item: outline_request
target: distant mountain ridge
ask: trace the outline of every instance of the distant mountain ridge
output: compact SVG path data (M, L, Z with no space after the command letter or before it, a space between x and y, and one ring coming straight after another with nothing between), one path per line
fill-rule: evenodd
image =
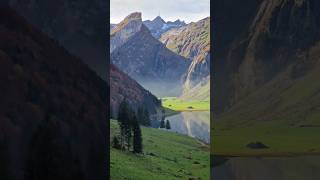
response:
M152 35L157 39L159 39L163 33L164 33L170 30L171 29L181 27L186 25L187 24L183 21L180 21L179 19L173 22L169 21L167 22L163 20L160 16L157 16L156 18L151 21L152 20L149 20L143 21L144 25L146 25L151 32Z
M187 94L197 90L201 86L209 83L210 79L210 16L197 22L191 23L185 26L178 28L174 28L161 35L160 41L168 48L174 52L191 60L192 62L188 69L184 78L184 90L183 94L187 96L184 97L191 97L187 95ZM208 97L210 96L209 91L205 91Z

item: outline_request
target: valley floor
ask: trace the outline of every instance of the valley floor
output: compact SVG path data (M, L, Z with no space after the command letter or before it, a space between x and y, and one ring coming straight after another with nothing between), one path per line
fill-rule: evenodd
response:
M211 135L213 148L211 148L211 154L221 156L239 156L243 157L248 156L285 156L308 155L320 155L320 127L316 126L288 126L280 124L264 123L238 127L230 127L216 123L216 124ZM269 148L254 149L248 148L247 145L256 142L261 142Z
M169 109L176 111L209 111L210 109L210 101L208 100L202 100L204 101L196 100L192 100L188 101L180 99L176 97L164 97L166 98L161 98L162 102L162 106Z
M209 179L210 171L210 152L209 147L190 137L167 131L152 128L142 127L143 142L144 150L143 155L136 155L130 152L124 152L110 147L110 153L111 159L110 163L111 173L111 179L116 180L120 179L135 180L151 180L149 179L166 180L187 179L191 178L198 179L198 178L205 179ZM115 120L110 120L111 138L119 133L118 125Z

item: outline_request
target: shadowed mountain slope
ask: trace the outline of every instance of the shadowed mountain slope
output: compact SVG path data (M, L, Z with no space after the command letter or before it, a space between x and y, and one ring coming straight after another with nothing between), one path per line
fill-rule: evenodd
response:
M21 15L25 17L29 22L39 28L43 32L47 34L52 38L57 40L61 45L74 55L81 58L83 61L103 79L106 79L107 70L106 51L107 43L105 38L107 29L106 27L108 16L108 8L107 1L95 0L88 1L86 0L38 0L34 1L28 0L6 0L10 5L13 8Z
M313 124L318 122L319 109L320 101L319 96L320 84L318 80L319 75L320 45L320 12L316 9L320 8L320 3L315 0L289 1L283 0L277 0L269 1L265 0L260 2L251 4L252 10L243 20L245 26L240 30L233 34L233 39L228 41L216 35L218 40L216 43L221 43L224 48L216 51L217 55L216 59L215 68L216 75L213 81L220 83L215 85L214 93L215 99L214 103L216 116L218 118L232 120L261 120L265 121L270 120L282 120L293 125L297 125L307 123ZM241 13L237 15L241 18Z
M0 11L0 96L0 140L3 144L6 153L2 154L6 157L6 175L10 180L35 179L58 179L62 180L79 179L105 179L107 173L106 166L106 150L108 131L106 116L107 109L106 100L107 87L105 82L101 78L79 59L69 53L55 41L31 25L23 18L18 15L10 8L1 6Z
M146 90L134 80L124 73L119 70L118 68L111 64L110 69L110 79L111 83L110 92L110 100L113 113L113 115L116 115L116 113L121 102L122 102L125 98L128 103L135 111L139 107L147 108L150 114L153 114L157 112L157 111L161 106L161 102L153 95L148 91Z

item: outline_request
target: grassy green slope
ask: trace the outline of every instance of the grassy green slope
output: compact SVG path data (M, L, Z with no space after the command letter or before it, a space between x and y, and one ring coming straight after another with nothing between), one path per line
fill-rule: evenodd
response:
M163 180L173 180L194 178L209 179L210 169L210 159L209 148L196 140L187 136L181 135L167 131L150 128L142 127L144 151L144 155L136 155L129 152L124 152L111 148L111 160L110 164L111 170L111 179L116 180L120 179L137 180L148 180L152 179ZM117 122L111 119L111 137L119 133Z
M169 109L176 111L209 111L210 109L210 100L184 100L180 98L174 97L166 97L161 99L162 101L162 106Z
M320 75L320 65L316 64L313 70L298 78L292 78L292 67L289 67L287 71L280 74L267 84L237 104L226 113L219 116L214 119L214 127L212 137L214 149L213 154L226 155L281 155L304 154L320 154L320 120L320 83L319 79ZM260 141L270 147L269 149L259 150L252 150L245 147L249 142ZM310 53L311 58L314 53Z

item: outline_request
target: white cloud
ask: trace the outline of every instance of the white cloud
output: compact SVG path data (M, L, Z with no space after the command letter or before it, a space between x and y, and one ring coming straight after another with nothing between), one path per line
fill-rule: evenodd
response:
M169 21L173 21L177 19L184 20L187 22L194 22L209 16L210 14L210 0L111 0L110 5L110 19L111 23L118 23L123 19L129 14L133 12L142 12L142 16L143 20L151 20L155 18L159 13L164 20Z

